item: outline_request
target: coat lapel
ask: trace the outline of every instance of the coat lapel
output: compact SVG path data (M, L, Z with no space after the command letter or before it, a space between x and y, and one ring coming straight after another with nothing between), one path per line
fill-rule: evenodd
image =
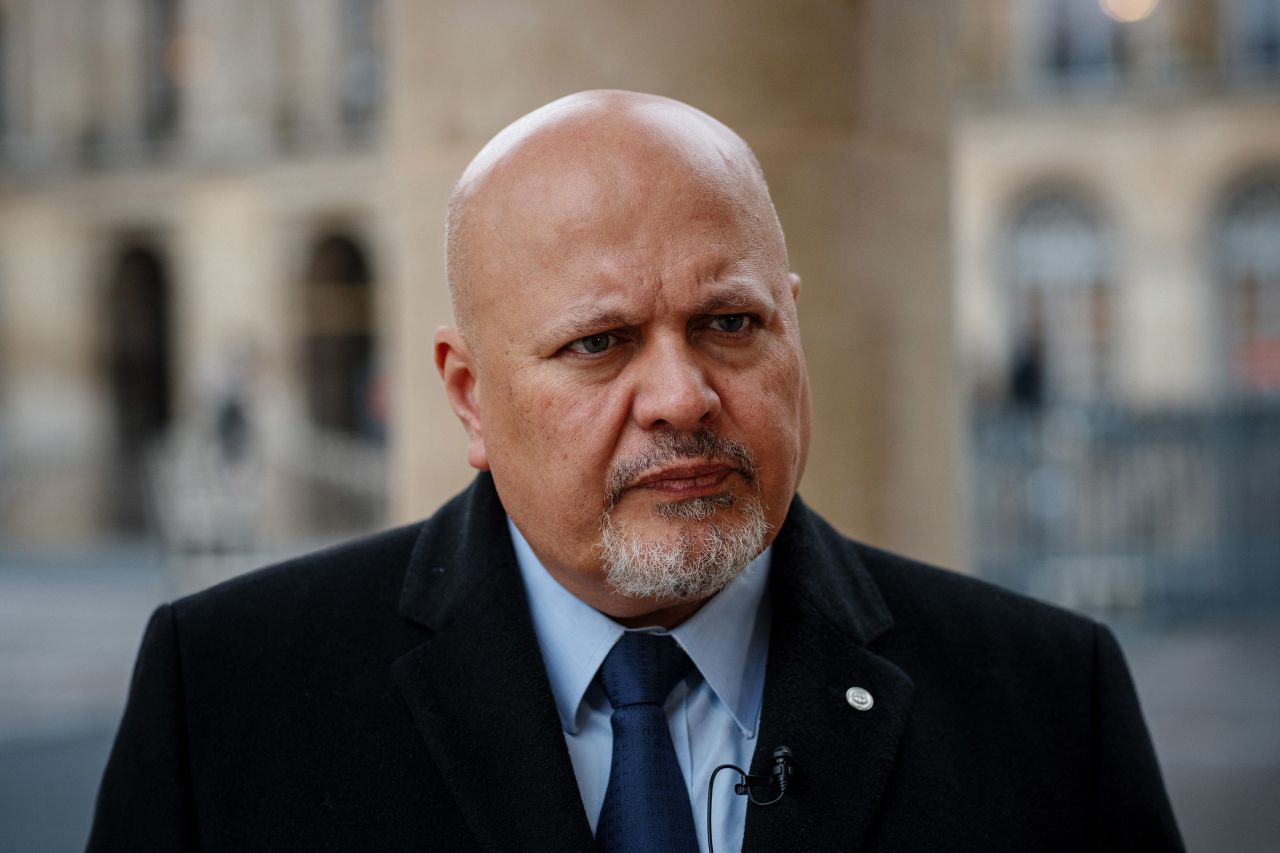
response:
M490 477L483 475L425 525L413 554L401 600L401 615L431 632L431 638L393 663L392 673L447 787L481 847L488 850L548 849L587 852L595 849L527 607L502 509ZM862 849L893 765L911 704L912 680L869 646L892 626L892 619L852 545L809 511L797 496L775 544L771 586L773 617L761 726L751 772L767 774L774 748L785 744L794 752L796 771L786 797L773 807L748 806L744 848L747 853L797 849L819 853ZM854 710L844 696L851 686L864 687L875 700L870 710Z
M484 475L425 525L414 552L401 601L401 614L434 633L431 639L394 662L392 672L445 783L481 847L488 850L542 849L585 852L595 849L540 652L531 623L502 508L489 476Z
M748 806L744 846L746 853L791 849L817 852L861 850L895 760L911 703L913 685L907 674L867 647L874 639L892 628L892 619L852 545L804 507L797 497L775 545L771 584L774 610L761 725L751 772L768 773L775 747L786 744L794 754L795 772L786 796L774 806ZM846 699L847 689L857 685L870 693L875 703L868 710L856 710Z

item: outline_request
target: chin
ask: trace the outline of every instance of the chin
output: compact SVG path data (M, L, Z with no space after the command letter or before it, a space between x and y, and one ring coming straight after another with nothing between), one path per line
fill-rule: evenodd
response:
M763 550L769 530L758 496L742 498L726 492L654 504L646 517L637 524L626 517L631 513L607 512L602 516L600 550L606 577L612 588L622 596L664 601L696 601L710 597L724 587Z

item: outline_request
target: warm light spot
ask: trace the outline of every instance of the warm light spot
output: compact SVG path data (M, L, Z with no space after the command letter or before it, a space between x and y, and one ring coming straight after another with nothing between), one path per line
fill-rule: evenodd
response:
M1159 0L1098 0L1103 12L1114 20L1124 23L1136 22L1147 18L1154 10Z

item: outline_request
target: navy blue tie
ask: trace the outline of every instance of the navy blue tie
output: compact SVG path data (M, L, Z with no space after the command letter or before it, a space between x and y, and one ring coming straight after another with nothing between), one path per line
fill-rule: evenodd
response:
M596 833L597 844L603 853L697 853L698 849L689 795L678 764L663 708L667 695L691 667L691 661L671 636L628 632L615 645L601 666L601 683L613 708L611 719L613 734L612 761L608 785Z

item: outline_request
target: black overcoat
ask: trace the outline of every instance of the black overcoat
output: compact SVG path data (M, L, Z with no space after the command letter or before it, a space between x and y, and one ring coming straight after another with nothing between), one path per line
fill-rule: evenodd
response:
M500 502L489 475L483 475L429 520L243 576L158 609L146 631L124 717L102 783L89 847L90 851L591 851L594 847L532 625ZM790 746L797 771L781 804L748 808L745 851L1170 851L1182 849L1153 750L1122 655L1109 631L1094 622L956 574L924 566L843 538L796 498L775 543L771 581L774 612L755 772L765 769L775 745ZM867 689L875 704L858 711L845 700L851 686Z

